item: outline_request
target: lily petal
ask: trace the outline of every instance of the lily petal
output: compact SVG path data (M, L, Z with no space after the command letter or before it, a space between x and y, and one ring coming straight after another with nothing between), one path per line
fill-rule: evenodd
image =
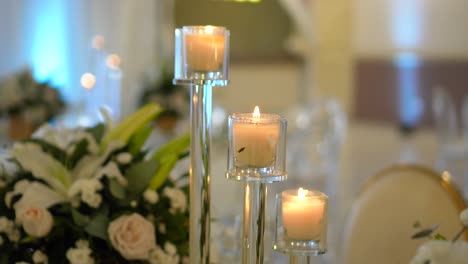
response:
M71 177L68 170L58 161L46 153L37 145L33 143L16 143L12 150L12 155L24 169L31 172L34 177L44 180L53 188L58 191L65 193L71 182Z

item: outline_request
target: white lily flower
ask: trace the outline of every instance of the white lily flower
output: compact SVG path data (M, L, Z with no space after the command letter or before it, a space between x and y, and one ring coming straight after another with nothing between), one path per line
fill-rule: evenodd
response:
M81 179L88 179L94 177L104 161L105 161L112 152L124 146L124 144L120 142L111 142L106 150L103 155L87 155L80 159L80 160L73 170L72 176L74 180Z
M103 117L104 117L106 129L107 131L111 130L114 126L114 122L113 121L110 113L108 109L104 108L100 108L100 112Z
M7 177L13 175L17 172L18 168L17 164L11 160L12 158L8 152L6 151L0 151L0 178L3 177Z
M11 208L11 201L13 197L13 196L24 193L26 189L30 186L31 182L27 180L21 180L15 183L13 191L7 192L5 196L5 203L8 208Z
M97 192L103 188L102 182L95 178L90 179L79 179L73 183L71 187L68 191L68 197L72 200L80 193L80 199L85 203L89 205L90 207L95 208L99 207L102 201L102 196Z
M71 183L71 177L67 169L62 164L46 153L37 145L33 143L16 143L13 148L12 155L24 169L31 172L34 177L41 179L47 182L51 187L60 192L66 194L66 191Z
M39 182L31 182L28 186L24 191L22 197L12 206L17 212L22 209L26 207L30 207L31 206L41 208L49 208L55 205L66 201L66 197L62 194Z
M96 179L100 179L105 176L110 179L116 179L116 180L119 184L123 186L127 186L128 185L128 181L127 180L122 174L119 168L116 163L112 161L108 163L97 172Z
M99 151L99 147L96 141L93 136L82 129L81 128L73 129L58 128L45 124L38 129L33 135L33 138L37 138L43 140L64 150L69 150L68 148L74 144L84 139L88 140L88 151L95 154Z

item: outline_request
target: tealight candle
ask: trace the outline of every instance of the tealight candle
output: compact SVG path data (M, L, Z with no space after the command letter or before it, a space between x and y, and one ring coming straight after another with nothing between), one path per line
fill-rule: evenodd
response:
M273 166L276 159L281 117L275 114L261 114L257 105L254 111L252 114L236 114L233 119L232 126L232 137L234 150L234 165L239 168L265 168Z
M299 190L290 190L282 192L282 215L286 236L288 240L301 241L319 240L321 235L326 207L326 201L323 194L319 195L314 195L314 192L309 191L302 188L297 189Z
M226 35L217 33L214 29L217 27L209 26L199 26L197 31L184 34L184 38L186 57L186 64L190 71L199 72L212 72L219 71L224 61L224 57L226 41Z

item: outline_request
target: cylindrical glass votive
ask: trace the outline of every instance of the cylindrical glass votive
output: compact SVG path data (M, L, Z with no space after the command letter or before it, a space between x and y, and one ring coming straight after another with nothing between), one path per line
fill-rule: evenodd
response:
M180 29L176 29L175 34L175 55L176 59L175 72L176 79L205 80L228 80L229 48L229 39L230 33L226 28L214 26L185 26ZM179 58L177 54L181 55Z
M272 182L285 180L287 176L285 164L286 146L286 138L287 120L276 114L260 114L257 106L254 113L238 113L230 115L228 119L228 168L226 176L229 179L249 181Z
M293 255L314 256L324 254L327 250L327 217L328 197L322 192L303 189L297 189L284 191L276 196L276 225L274 243L273 248L277 251Z

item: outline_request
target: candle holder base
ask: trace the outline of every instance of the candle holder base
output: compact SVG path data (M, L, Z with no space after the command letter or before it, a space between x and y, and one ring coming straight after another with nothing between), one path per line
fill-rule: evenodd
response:
M174 79L172 84L179 85L191 86L194 85L204 86L209 86L213 87L214 86L218 87L223 86L228 86L229 82L229 80L221 79Z
M266 183L280 182L286 180L288 176L286 172L279 170L274 167L256 168L240 168L234 167L226 173L226 178L232 180L242 181L247 182L253 182L251 181Z
M282 240L274 243L273 248L276 251L286 254L290 255L309 256L318 256L326 253L327 249L323 247L320 241L316 241L312 240L308 241L300 241L292 240L290 241Z

